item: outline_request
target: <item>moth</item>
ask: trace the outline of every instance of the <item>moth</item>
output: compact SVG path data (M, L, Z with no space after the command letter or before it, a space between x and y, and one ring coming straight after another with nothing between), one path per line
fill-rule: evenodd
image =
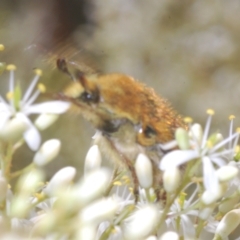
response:
M174 140L175 130L180 127L187 128L182 118L171 106L168 101L156 94L154 90L146 86L132 77L120 73L102 74L84 73L79 70L72 74L65 59L57 59L57 65L60 70L70 76L73 80L63 92L59 93L57 97L70 102L79 108L82 115L86 119L99 131L94 141L109 159L113 160L129 169L133 179L134 187L134 191L137 196L138 189L138 182L134 167L134 163L139 153L143 153L147 155L152 162L154 175L154 188L159 190L161 183L161 174L158 168L159 162L163 154L175 147L168 143Z

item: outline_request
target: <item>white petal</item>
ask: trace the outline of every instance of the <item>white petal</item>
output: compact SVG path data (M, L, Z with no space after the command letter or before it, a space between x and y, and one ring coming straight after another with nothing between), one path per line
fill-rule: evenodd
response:
M24 109L24 113L29 114L46 113L52 113L59 114L63 113L68 109L71 104L71 103L66 102L62 101L50 101L52 102L47 102L36 104L30 106L26 109Z
M219 184L217 188L212 192L208 190L207 190L203 193L201 197L201 201L206 205L208 205L212 204L216 201L221 197L223 196L223 195L226 191L226 186L222 185Z
M164 171L165 170L170 167L176 167L189 161L195 159L199 157L199 153L193 150L175 150L165 155L160 162L159 168Z
M194 226L192 222L188 216L183 214L182 216L181 214L181 223L183 231L184 238L187 239L194 239L195 235L195 230Z
M212 192L215 192L218 187L219 184L217 175L212 163L209 157L203 157L202 162L203 160L203 169L204 185L206 189Z
M11 113L7 112L5 113L0 113L0 130L3 126L4 128L4 126L10 117L11 115Z
M25 93L22 101L25 102L26 102L28 98L29 98L33 91L33 90L37 83L39 79L39 75L36 75L29 86Z
M226 165L226 161L221 158L217 157L214 157L210 156L212 162L218 166L221 167Z
M41 137L38 131L34 125L32 123L29 128L24 134L24 138L27 144L31 150L35 151L39 148L41 140Z
M219 143L215 145L212 149L210 149L209 153L213 153L215 152L222 147L230 142L235 138L237 137L239 133L237 133L237 132L233 134Z

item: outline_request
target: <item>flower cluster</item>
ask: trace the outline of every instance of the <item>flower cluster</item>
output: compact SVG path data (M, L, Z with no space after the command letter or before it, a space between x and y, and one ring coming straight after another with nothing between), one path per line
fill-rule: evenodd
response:
M230 234L240 225L240 212L239 208L240 198L240 147L238 146L239 130L233 131L234 116L230 116L230 125L229 136L225 138L219 133L209 134L214 110L207 110L208 117L204 131L201 125L192 123L191 119L186 119L189 125L188 130L180 128L176 130L175 144L179 146L163 156L156 171L161 172L164 199L157 199L154 183L155 171L148 156L142 153L138 155L134 165L139 185L139 195L137 199L132 193L132 184L126 170L117 169L113 170L102 166L102 152L96 144L89 149L85 159L84 176L75 180L76 170L73 166L68 166L61 169L46 183L46 177L42 167L51 161L58 155L61 145L59 139L51 139L41 144L39 131L48 127L57 119L57 115L66 111L69 106L68 102L54 101L42 103L34 103L43 89L42 84L34 91L41 74L41 70L35 70L35 77L23 96L21 88L14 80L15 66L9 65L5 68L10 72L9 89L6 98L0 96L0 213L1 239L49 239L126 240L138 239L143 240L211 239L218 240L228 239ZM15 172L11 170L13 153L25 142L35 153L32 163L28 166ZM11 180L18 177L15 188L10 188ZM32 114L40 114L34 122L28 116Z

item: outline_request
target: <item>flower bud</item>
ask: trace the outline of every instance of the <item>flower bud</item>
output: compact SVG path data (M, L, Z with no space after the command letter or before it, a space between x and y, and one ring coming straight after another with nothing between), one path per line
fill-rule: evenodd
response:
M180 171L177 167L171 167L173 168L168 168L164 171L163 176L163 181L165 191L171 193L175 191L179 185L181 180L181 176Z
M28 124L19 116L21 115L15 114L17 115L13 118L8 120L0 129L0 139L4 140L5 141L17 141L21 139L23 135L23 133L27 130L28 126Z
M55 194L56 194L57 191L60 191L65 188L71 183L74 178L76 174L76 169L73 167L68 166L61 169L56 173L55 174L51 179L45 190L45 192L46 194L51 196Z
M157 240L157 237L155 236L149 236L149 237L145 239L147 240Z
M29 196L23 195L16 195L12 200L10 208L10 216L20 218L25 218L28 213L30 209L31 205L29 201Z
M84 169L84 173L87 173L93 170L100 168L102 160L101 158L101 154L97 145L93 145L89 150L86 156L85 161Z
M209 205L213 203L223 196L223 193L224 195L226 189L226 185L222 184L219 184L215 191L213 192L209 190L206 190L203 194L201 198L202 202L206 205Z
M110 170L106 168L101 168L90 172L83 177L76 187L78 188L78 197L80 202L84 205L103 195L108 188L111 182L112 178L112 174Z
M57 139L51 139L42 144L42 145L38 151L36 153L34 157L33 162L38 166L43 166L45 165L54 159L58 154L60 150L61 144L61 142Z
M81 240L85 239L90 240L95 240L97 239L96 234L97 236L96 230L96 226L91 224L87 224L89 225L81 225L80 229L77 231L76 238L73 239L77 239Z
M123 234L125 237L124 239L130 240L135 239L143 239L150 235L155 229L158 223L160 215L158 210L156 206L154 205L147 205L143 207L142 207L132 214L129 218L125 220L125 224L123 230Z
M160 240L179 240L180 239L177 233L172 231L167 231L169 232L165 232L159 239Z
M236 195L231 197L228 199L224 199L224 201L223 201L219 204L218 208L220 212L225 214L226 213L233 209L235 205L239 202L240 198L240 196L236 194Z
M200 210L199 214L199 218L203 220L207 220L211 215L213 211L215 206L210 206L212 207L207 207Z
M216 171L218 178L220 182L230 181L231 180L235 177L236 177L239 171L238 172L238 168L230 165L225 165L227 166L224 166L220 168Z
M47 213L41 215L41 217L37 222L35 225L35 227L34 231L37 233L42 235L47 233L49 232L57 226L58 222L58 220L61 220L56 212L52 211L48 211Z
M192 125L190 130L189 133L191 138L192 136L192 139L195 139L199 142L197 143L201 143L202 142L203 132L201 125L197 123L196 123Z
M56 121L59 117L60 116L56 114L44 113L40 115L39 115L35 121L34 123L36 127L40 130L44 130L46 129L54 123L56 122Z
M146 188L146 189L151 187L153 183L153 173L152 164L149 158L145 155L141 153L140 153L137 158L135 165L135 168L139 183L142 186L140 187Z
M179 148L182 150L186 150L190 148L190 144L188 132L184 129L182 128L178 128L175 133L175 138L178 143Z
M240 223L240 210L238 209L234 209L226 214L222 219L218 225L215 232L217 236L218 235L221 236L222 239L228 238L227 237Z
M115 215L117 210L118 210L120 205L118 201L110 197L105 199L99 200L87 206L81 211L79 215L80 221L84 224L92 224L96 225L104 221L111 221Z
M32 169L31 171L21 176L17 183L17 185L16 187L19 192L21 195L25 195L29 196L39 187L39 183L43 181L44 179L44 174L41 170L37 169Z

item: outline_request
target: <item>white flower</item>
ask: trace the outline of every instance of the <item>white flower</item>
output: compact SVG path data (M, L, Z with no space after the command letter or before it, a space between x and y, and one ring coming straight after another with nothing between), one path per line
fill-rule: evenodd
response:
M208 138L211 121L211 117L213 114L213 110L208 110L209 115L204 132L202 134L202 130L199 125L195 125L191 126L190 131L191 138L190 143L192 149L188 150L176 150L169 153L165 155L162 159L160 163L160 169L164 171L169 168L177 167L190 161L200 159L202 163L203 169L203 180L206 191L207 190L214 193L219 187L219 179L215 169L215 166L221 167L227 164L226 159L232 160L234 153L234 149L236 145L239 138L239 131L233 134L230 130L230 136L222 141L220 134L215 134L209 137ZM222 149L227 145L228 149Z
M20 121L28 127L24 130L23 135L24 138L29 147L33 150L37 150L40 144L41 140L40 134L29 118L29 115L34 114L41 114L45 113L60 114L66 111L71 104L66 102L60 101L51 101L43 103L33 104L41 92L39 87L34 93L33 91L41 75L41 70L35 70L36 75L35 76L25 93L23 97L22 96L21 89L19 85L14 83L14 74L15 66L9 65L7 68L10 72L8 99L9 100L5 100L0 94L0 132L3 130L10 120L15 118L17 116L18 120L22 120Z
M185 240L186 239L195 239L195 230L194 225L192 221L192 216L197 217L199 212L198 210L194 210L193 206L195 206L199 201L200 200L195 200L199 190L197 186L195 190L188 199L180 200L182 199L176 199L171 207L171 209L166 220L166 224L167 224L169 230L172 229L171 227L178 232L179 232L180 236L183 236ZM180 231L176 225L176 219L180 217ZM191 190L191 184L190 184L184 189L190 188ZM180 198L186 198L181 196L180 196ZM186 191L187 193L187 190L183 190L184 192Z

